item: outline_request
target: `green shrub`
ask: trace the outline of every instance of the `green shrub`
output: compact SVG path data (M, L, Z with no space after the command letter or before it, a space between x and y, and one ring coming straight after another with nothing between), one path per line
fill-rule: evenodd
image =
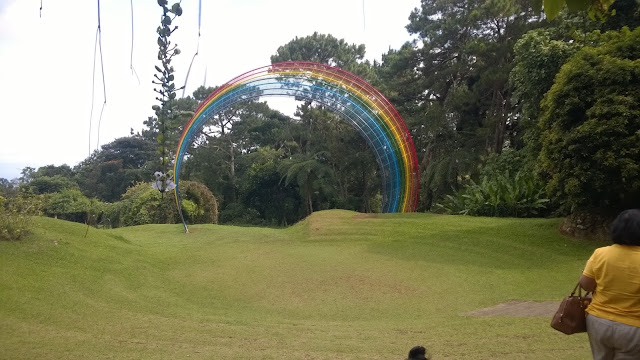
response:
M139 183L127 189L127 190L122 196L122 200L107 208L105 214L105 225L113 227L120 227L147 224L156 224L175 223L177 219L177 212L173 203L173 197L169 194L162 194L157 190L152 188L150 183Z
M455 191L453 195L446 195L443 201L435 205L436 210L442 212L450 214L459 214L479 216L514 217L529 217L540 216L542 211L546 209L549 199L545 198L544 186L536 180L535 175L529 171L519 171L513 176L508 171L484 177L479 184L472 181L459 191Z
M77 183L69 178L65 177L61 175L56 175L54 176L44 176L36 178L25 185L31 189L35 194L42 194L57 193L67 189L71 189L77 187Z
M218 204L216 199L210 190L203 183L192 181L181 181L180 186L183 215L188 223L205 223L218 224Z
M80 191L76 189L68 189L60 192L49 195L43 209L45 215L70 221L85 223L87 221L92 222L102 214L104 210L104 205L96 199L89 199Z
M28 235L30 231L32 216L39 215L42 204L42 198L26 191L22 191L19 196L10 199L6 199L0 196L0 240L11 241L16 241L21 239Z
M256 210L252 208L248 208L244 207L241 203L231 203L221 212L220 217L220 221L225 224L252 225L262 225L263 221L260 216L260 213Z
M546 94L541 104L540 126L542 143L538 164L548 178L547 195L561 203L563 214L596 208L614 211L637 206L640 194L640 27L632 31L624 27L620 32L610 32L600 35L600 45L592 47L584 47L565 64L557 75L554 84Z
M180 222L180 217L175 205L175 198L172 192L162 194L157 190L152 188L150 183L139 183L127 189L120 201L111 205L105 205L102 223L107 226L114 227L120 227L147 224L164 224ZM182 196L182 208L185 219L188 223L217 223L218 219L217 201L209 189L199 182L183 181L180 185Z
M190 219L197 218L200 214L198 207L193 201L187 199L183 199L182 201L181 199L181 204L183 215L186 219Z

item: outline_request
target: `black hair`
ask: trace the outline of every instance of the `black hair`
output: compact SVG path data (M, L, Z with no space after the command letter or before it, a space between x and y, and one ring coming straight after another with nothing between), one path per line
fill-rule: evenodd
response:
M409 352L408 356L408 360L424 360L428 359L426 356L426 349L422 346L414 346Z
M620 213L612 223L610 230L610 235L611 239L615 244L626 245L640 246L640 209L629 209Z

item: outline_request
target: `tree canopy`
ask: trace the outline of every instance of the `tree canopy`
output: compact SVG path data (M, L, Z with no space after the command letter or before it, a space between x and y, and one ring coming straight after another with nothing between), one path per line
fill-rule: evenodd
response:
M608 32L600 35L597 47L585 46L564 65L557 75L555 82L543 100L540 123L542 147L539 159L540 167L550 179L547 188L550 195L559 200L567 210L591 208L609 209L615 211L640 204L640 96L640 27L633 31L625 28L618 32Z
M596 209L613 211L640 205L640 94L639 46L640 4L634 0L446 0L424 0L408 15L407 40L399 49L391 49L372 63L365 59L365 46L320 33L294 38L273 50L272 63L287 61L311 61L339 67L359 76L378 88L400 113L412 135L420 165L419 210L492 216L555 216ZM181 179L192 181L182 209L190 221L227 223L261 225L289 225L320 209L341 208L367 212L380 211L382 195L378 165L368 145L356 129L317 100L300 101L294 114L284 114L259 97L239 102L210 118L186 153ZM163 14L158 32L160 64L156 69L158 104L139 133L109 142L75 167L47 165L37 169L26 167L15 181L0 179L0 193L6 206L21 195L42 199L46 215L88 222L87 214L101 212L104 225L112 226L177 221L169 197L152 191L148 183L156 170L167 167L187 120L216 87L199 87L191 96L177 98L172 58L180 53L168 38L176 27L171 23L183 10L162 1Z

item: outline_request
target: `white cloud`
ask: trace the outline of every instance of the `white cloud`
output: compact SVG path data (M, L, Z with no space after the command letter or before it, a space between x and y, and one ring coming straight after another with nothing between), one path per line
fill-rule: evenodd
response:
M77 0L45 1L40 19L38 2L0 0L0 160L0 177L11 178L18 176L20 169L26 166L38 167L48 164L77 164L96 148L98 119L103 102L102 79L99 60L96 64L94 111L89 141L94 43L97 25L96 2ZM282 45L296 37L304 37L314 32L327 33L351 43L365 43L368 59L377 59L390 48L397 48L410 38L404 27L413 8L419 5L419 0L365 1L357 0L329 0L322 2L295 0L224 0L202 2L200 52L193 65L187 89L188 95L206 80L208 86L219 85L248 70L269 64L271 55ZM151 106L156 103L152 82L154 65L158 63L155 30L160 20L160 10L155 1L134 2L134 41L133 64L139 79L131 72L131 17L129 0L101 2L102 47L106 80L107 101L100 128L100 143L104 144L117 137L129 135L130 128L141 130L143 121L153 114ZM192 57L196 50L198 26L198 0L182 0L184 14L175 23L180 27L171 38L183 52L175 61L177 84L182 85Z

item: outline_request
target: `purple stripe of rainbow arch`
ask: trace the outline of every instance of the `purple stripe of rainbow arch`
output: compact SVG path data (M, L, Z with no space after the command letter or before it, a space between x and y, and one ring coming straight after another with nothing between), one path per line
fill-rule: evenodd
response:
M418 197L419 173L416 152L410 133L396 110L380 92L368 83L355 75L335 67L317 63L296 61L277 63L252 70L240 75L216 89L198 108L193 116L185 126L177 147L174 174L176 186L175 199L186 230L187 226L182 213L179 191L179 176L184 155L193 138L209 119L235 103L252 98L271 96L294 96L318 101L333 109L352 122L365 138L374 152L383 178L383 212L412 212L416 210Z

